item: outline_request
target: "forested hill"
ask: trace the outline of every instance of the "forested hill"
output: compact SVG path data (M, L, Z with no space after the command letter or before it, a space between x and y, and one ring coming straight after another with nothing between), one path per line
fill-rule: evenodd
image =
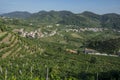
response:
M31 15L31 13L24 11L25 12L20 11L16 11L14 12L2 14L0 15L3 16L13 18L20 18L24 19L30 17Z
M16 11L18 12L13 12L5 14L0 15L3 16L14 18L19 18L26 19L31 22L36 22L43 23L48 24L46 23L50 24L52 23L54 24L59 23L57 24L70 25L75 25L81 27L102 27L116 29L120 29L120 15L118 14L113 13L105 14L102 15L96 14L92 12L86 11L82 13L78 14L73 13L69 11L47 11L49 12L45 11L41 11L36 13L32 13L32 14L28 12L22 12Z

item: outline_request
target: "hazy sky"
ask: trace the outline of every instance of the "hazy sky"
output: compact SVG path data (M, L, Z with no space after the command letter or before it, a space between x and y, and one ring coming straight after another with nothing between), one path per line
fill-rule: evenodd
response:
M58 10L56 11L63 10L68 10L76 13L80 13L84 11L91 11L99 14L112 13L119 13L120 15L120 0L0 0L0 13L5 13L15 11L28 11L34 13L32 12L37 12L41 10L47 10L45 11L54 10Z

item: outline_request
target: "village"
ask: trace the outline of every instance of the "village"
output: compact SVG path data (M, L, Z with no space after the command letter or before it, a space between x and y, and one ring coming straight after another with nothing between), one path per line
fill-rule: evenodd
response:
M26 31L22 28L23 29L17 30L17 31L20 36L30 38L40 38L44 37L53 36L57 33L57 30L51 31L50 33L44 32L43 33L40 29L33 31L29 31L31 32Z
M20 28L22 29L18 29L14 31L18 32L19 35L23 37L36 38L40 38L45 37L54 36L55 34L59 34L57 29L51 30L49 33L44 31L45 32L41 31L41 29L40 28L36 30L32 31L27 32L29 31L25 31L25 29L24 28ZM111 30L115 32L120 32L120 31L117 31L113 29L103 28L96 28L98 27L91 28L93 27L84 28L78 27L80 28L73 28L63 29L63 31L68 32L72 32L70 31L74 32L78 32L78 33L87 31L96 32L101 32L109 30ZM51 28L54 26L52 25L47 25L46 28L48 28L48 31L50 27ZM57 27L61 25L60 24L56 24Z
M51 31L50 33L46 32L42 32L41 29L38 29L34 31L30 31L30 32L24 30L24 28L20 28L22 29L17 29L18 34L23 37L37 38L48 37L49 36L53 36L58 33L59 34L57 30L57 29ZM80 32L78 33L88 31L97 32L101 32L105 30L109 30L106 28L81 28L77 29L73 28L75 29L69 28L70 29L65 29L65 32L71 32L69 31L76 32ZM48 25L45 27L49 28L54 27L52 25ZM56 24L56 26L59 26L59 24ZM63 28L63 30L64 30L64 29Z
M66 29L66 32L72 31L75 32L82 32L87 31L98 32L102 32L103 30L107 30L109 29L99 28L80 28L78 29Z

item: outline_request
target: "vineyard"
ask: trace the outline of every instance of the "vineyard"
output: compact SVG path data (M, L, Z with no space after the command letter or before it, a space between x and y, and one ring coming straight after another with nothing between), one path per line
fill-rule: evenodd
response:
M3 80L119 80L120 78L120 59L119 57L99 56L91 55L79 54L72 54L68 52L65 51L64 48L69 46L70 45L61 44L53 42L49 42L41 40L35 39L24 38L12 32L6 32L1 32L0 41L0 79Z
M106 44L113 45L114 40L116 40L116 45L117 49L119 49L119 45L117 43L119 43L119 37L120 33L114 32L110 30L111 31L99 32L93 32L89 31L83 32L73 32L75 31L66 32L65 30L69 29L69 27L62 26L58 27L54 26L54 27L49 29L48 27L42 27L39 25L42 30L43 33L50 30L53 31L59 29L54 36L50 36L41 38L32 38L22 37L16 32L14 32L14 29L20 29L20 26L27 29L28 31L37 29L37 27L35 28L31 26L29 30L29 24L26 25L22 23L19 23L19 20L14 20L13 18L13 22L9 17L8 20L0 19L0 80L120 80L120 58L118 55L117 57L107 56L94 55L84 54L83 50L87 46L85 45L86 41L90 44L88 46L96 49L103 50L104 47L107 46L107 48L110 48L106 45L101 47L98 46L105 43ZM110 49L114 52L114 49ZM14 21L18 21L18 23L16 22Z

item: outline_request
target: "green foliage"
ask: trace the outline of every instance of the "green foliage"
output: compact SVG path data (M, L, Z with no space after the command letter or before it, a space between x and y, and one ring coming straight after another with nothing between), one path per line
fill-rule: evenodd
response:
M87 47L97 50L101 52L104 52L108 54L117 54L118 50L119 52L120 46L120 38L116 38L116 39L102 40L89 40L87 43Z
M96 57L91 57L90 59L90 63L95 64L97 61Z
M105 27L115 29L120 30L120 26L119 28L120 24L120 15L116 14L106 14L102 16L101 21L103 23L101 23L103 27Z
M2 23L0 21L0 30L3 32L7 30L6 26Z
M8 33L4 34L4 35L0 37L0 41L2 41L2 39L3 39L9 34Z

